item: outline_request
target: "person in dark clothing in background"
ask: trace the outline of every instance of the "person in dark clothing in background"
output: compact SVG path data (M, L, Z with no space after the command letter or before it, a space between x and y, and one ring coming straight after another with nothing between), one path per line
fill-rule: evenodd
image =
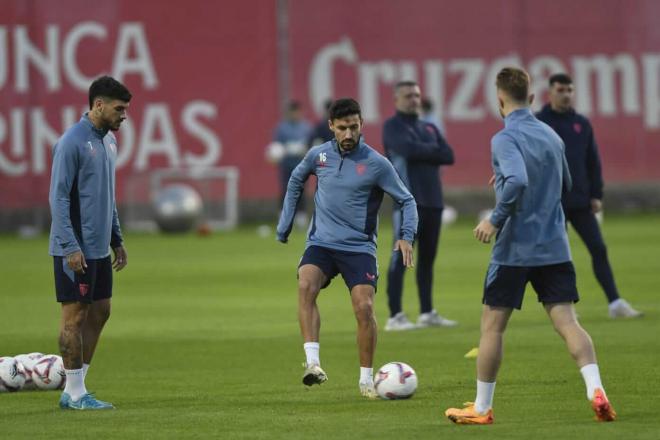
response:
M566 74L558 73L549 77L549 101L535 117L552 127L562 139L565 144L565 152L573 183L572 189L563 195L562 204L567 219L586 245L591 256L594 273L605 293L609 303L609 315L613 318L626 318L639 317L643 314L632 307L627 301L620 297L608 258L607 251L595 214L602 210L603 182L600 158L592 127L588 119L573 109L574 86L571 77Z
M396 84L394 91L396 114L383 123L383 143L386 155L416 200L419 222L417 239L418 257L416 274L420 306L420 315L416 325L409 321L402 309L401 301L405 268L399 252L393 252L388 270L387 291L389 301L390 315L385 327L386 331L410 330L417 327L438 326L454 326L458 323L440 316L433 307L432 296L433 267L439 239L443 206L442 191L440 181L440 166L454 164L454 153L436 127L432 124L420 120L421 104L421 92L417 83L410 81L403 81ZM393 217L394 232L398 231L401 220L401 211L395 210ZM401 239L395 232L394 241Z
M285 118L276 126L273 137L273 141L268 148L277 147L280 151L276 155L271 151L270 160L278 164L281 195L281 201L283 201L287 190L287 185L292 172L305 155L308 149L306 144L312 129L311 124L304 118L302 106L299 101L292 100L287 105ZM306 202L305 197L301 197L300 202L297 208L296 225L301 229L306 227L309 221L306 212Z
M334 133L329 127L328 121L329 119L329 110L333 102L330 98L324 102L324 114L323 116L312 129L307 141L307 146L310 150L313 146L320 145L333 139L334 139Z

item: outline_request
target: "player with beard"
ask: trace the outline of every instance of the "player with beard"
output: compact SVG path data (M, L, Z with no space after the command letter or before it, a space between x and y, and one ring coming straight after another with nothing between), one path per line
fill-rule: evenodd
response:
M102 330L109 317L112 292L112 270L121 271L127 264L127 255L123 242L115 200L115 167L117 156L117 141L112 131L117 131L124 120L132 96L125 86L111 77L105 76L94 81L89 88L89 111L84 114L80 121L67 130L54 146L49 198L52 218L49 252L53 257L57 301L61 303L61 325L59 343L66 374L66 384L59 403L61 409L88 410L114 409L112 404L97 399L85 388L85 377L91 362ZM113 261L110 255L110 247L115 255Z
M359 389L362 395L369 398L376 398L373 379L373 360L376 344L377 328L373 305L378 276L376 257L378 214L384 193L388 193L402 212L402 220L395 249L401 252L403 264L407 267L413 266L412 245L417 229L417 214L415 201L388 160L364 142L361 135L362 121L360 105L354 99L341 99L334 102L329 111L329 126L336 138L311 149L293 172L289 182L277 231L277 239L286 244L292 228L296 206L302 194L305 182L312 173L317 179L314 212L308 234L305 251L298 268L298 314L306 358L305 370L302 381L305 385L322 384L328 377L321 367L319 352L320 314L316 300L321 289L326 288L337 274L341 274L349 290L357 325L357 339L360 367Z

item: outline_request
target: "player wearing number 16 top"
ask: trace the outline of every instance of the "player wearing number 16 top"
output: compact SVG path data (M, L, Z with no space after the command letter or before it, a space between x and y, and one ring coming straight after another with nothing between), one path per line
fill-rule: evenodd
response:
M340 99L333 103L329 111L329 125L336 138L311 149L293 172L289 181L281 216L277 229L277 240L286 243L292 227L296 205L301 197L305 181L312 173L317 179L314 212L309 229L305 251L298 268L298 314L306 357L306 367L303 379L305 385L321 384L328 378L320 366L319 347L320 316L316 300L321 289L325 288L337 274L341 274L349 290L357 323L357 341L359 350L360 370L359 386L362 395L371 398L376 396L373 384L373 360L376 343L377 329L373 305L378 276L376 253L378 214L384 193L388 193L402 212L402 220L395 246L401 253L404 264L410 268L413 264L412 244L417 230L417 214L415 201L388 160L365 143L361 136L362 121L360 105L354 99Z

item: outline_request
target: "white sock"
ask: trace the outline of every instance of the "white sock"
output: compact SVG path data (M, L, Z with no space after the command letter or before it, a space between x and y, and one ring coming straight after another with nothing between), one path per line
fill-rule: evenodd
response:
M492 407L495 388L496 382L488 383L490 382L484 382L477 380L477 395L475 401L475 409L478 413L483 414L487 413Z
M366 384L373 383L373 368L360 367L360 379L359 383L362 384Z
M317 342L305 342L303 346L306 356L306 361L308 366L313 364L320 365L320 358L319 354L320 348L320 344Z
M82 366L83 372L83 379L85 379L90 366L90 364L84 363L83 364L83 368Z
M593 400L595 390L599 388L605 393L604 388L602 384L598 365L594 363L583 366L580 370L582 375L586 386L587 392L587 400Z
M66 382L64 392L69 394L74 401L78 401L81 397L87 393L87 391L84 382L84 375L82 367L81 369L69 370L65 370L66 376Z

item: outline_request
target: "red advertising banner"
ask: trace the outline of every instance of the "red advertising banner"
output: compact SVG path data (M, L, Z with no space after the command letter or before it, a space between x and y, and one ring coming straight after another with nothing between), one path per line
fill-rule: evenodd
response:
M380 148L382 121L393 114L392 85L400 80L413 79L420 83L423 94L435 102L438 114L447 129L447 139L456 150L456 164L445 171L444 180L450 184L485 185L490 175L490 138L503 126L497 111L494 83L496 73L506 65L522 65L532 75L536 111L545 102L548 75L563 71L572 74L576 89L576 108L591 119L602 156L606 183L652 180L660 179L660 31L656 23L660 14L660 3L649 1L598 0L582 1L561 0L549 2L517 0L461 1L417 0L361 1L339 0L331 2L291 0L289 5L294 94L307 100L318 112L327 97L353 96L362 104L366 125L365 136L368 143Z
M83 0L59 2L40 0L28 2L0 0L0 208L23 208L47 203L52 146L67 127L78 120L87 107L87 90L92 80L102 74L110 74L126 84L133 94L128 118L118 133L118 200L124 200L123 190L128 176L161 167L237 166L245 174L241 182L242 195L255 197L267 193L258 180L248 178L250 173L277 182L276 170L264 161L263 149L278 118L275 3L268 1L215 2L192 0L174 2L117 0L98 3Z
M0 0L0 209L9 210L46 204L50 171L50 149L64 129L79 119L86 106L88 84L102 73L112 74L134 92L127 123L119 130L118 201L125 200L125 184L133 176L163 167L236 166L241 174L239 192L242 199L265 199L278 197L277 170L263 158L279 116L281 78L302 105L309 120L320 119L325 98L353 95L363 105L366 141L380 149L382 122L393 113L392 84L401 79L418 79L424 94L433 100L457 157L456 165L445 170L445 182L454 185L484 185L490 175L489 140L503 126L495 107L494 76L503 65L523 65L532 75L537 109L545 100L548 75L564 70L575 78L577 110L590 117L602 153L606 183L660 180L660 49L660 2L636 0L559 0L552 2L516 0L392 0L336 1L304 0L186 1L118 0L95 3L81 0L51 1Z

